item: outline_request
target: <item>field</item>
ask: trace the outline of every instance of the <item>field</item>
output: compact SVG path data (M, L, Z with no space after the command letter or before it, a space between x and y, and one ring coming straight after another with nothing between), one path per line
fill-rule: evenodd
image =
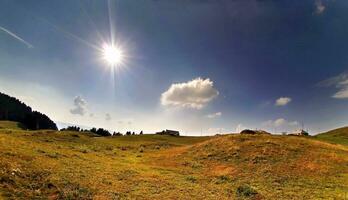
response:
M340 144L348 146L348 127L342 127L344 128L340 128L329 131L325 133L324 133L319 134L315 137L320 140L329 142L335 144Z
M17 125L7 122L7 129L2 121L0 132L0 191L3 199L343 199L348 198L348 146L330 143L313 138L289 136L247 135L231 135L208 137L177 137L158 135L144 135L113 137L98 137L90 133L44 131L29 131L21 130Z

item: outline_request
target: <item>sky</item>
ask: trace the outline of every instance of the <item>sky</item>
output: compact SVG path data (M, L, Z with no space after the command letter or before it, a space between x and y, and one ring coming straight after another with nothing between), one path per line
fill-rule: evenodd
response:
M149 133L166 129L178 130L184 135L207 135L236 132L246 128L268 130L276 133L293 131L303 127L312 134L343 126L348 125L348 12L348 0L303 0L299 1L277 0L160 0L73 0L69 1L23 0L1 0L0 5L0 91L18 98L34 109L46 114L61 127L68 124L75 124L87 127L101 127L117 131L142 131ZM104 44L117 46L123 53L123 63L113 67L104 59L102 50Z

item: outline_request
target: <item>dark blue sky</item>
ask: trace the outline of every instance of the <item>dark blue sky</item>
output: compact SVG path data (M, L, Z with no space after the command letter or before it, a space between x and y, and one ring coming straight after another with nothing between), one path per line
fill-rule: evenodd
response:
M305 0L301 1L263 0L200 0L194 1L151 0L77 1L1 0L0 8L0 90L20 98L34 108L46 113L56 121L125 130L131 129L151 131L168 128L177 129L188 134L204 133L208 134L245 128L260 128L278 132L299 129L302 123L313 133L348 124L348 77L347 73L348 59L348 2L344 0ZM125 55L124 64L113 71L103 59L101 51L91 46L101 48L104 43L111 44L111 32L115 37L115 44L120 45Z

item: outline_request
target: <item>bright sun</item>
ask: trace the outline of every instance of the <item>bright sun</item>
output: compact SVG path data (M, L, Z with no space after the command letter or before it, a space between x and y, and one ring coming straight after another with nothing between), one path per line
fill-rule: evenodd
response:
M103 59L107 61L106 62L112 66L116 66L122 63L124 56L122 50L120 48L113 45L105 45L104 44L102 53L103 55Z

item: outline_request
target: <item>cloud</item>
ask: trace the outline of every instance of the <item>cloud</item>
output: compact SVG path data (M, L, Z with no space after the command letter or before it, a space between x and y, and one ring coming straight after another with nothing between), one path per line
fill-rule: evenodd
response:
M344 88L339 91L332 96L333 98L342 99L347 99L348 97L348 86Z
M323 1L321 0L316 0L315 3L315 13L319 15L321 14L325 11L326 7L323 3Z
M238 133L242 132L241 131L246 129L247 128L242 125L244 124L238 124L236 127L236 128L235 132Z
M110 114L108 113L105 114L105 119L106 121L110 121L112 119Z
M208 128L207 132L210 134L221 134L227 131L226 130L225 128L215 127L211 127L213 128Z
M165 106L176 106L196 109L200 109L206 106L212 100L220 94L213 86L213 82L209 78L205 79L197 78L190 81L183 83L176 83L171 85L168 90L161 94L161 104Z
M326 87L330 87L334 86L334 87L338 88L338 91L332 95L332 98L341 99L348 99L348 72L344 72L334 77L332 77L319 83L318 86Z
M223 114L221 112L218 112L214 113L206 115L207 118L212 118L210 119L219 117Z
M17 35L5 28L0 26L0 30L1 30L14 38L19 41L26 45L28 48L33 48L34 46L23 39Z
M116 122L120 125L132 125L134 121L134 119L130 118L126 119L121 119Z
M296 121L289 121L283 118L279 118L274 120L269 120L261 124L264 126L269 127L290 127L297 126L300 124Z
M277 99L275 103L276 106L284 106L291 102L293 100L291 98L287 97L281 97Z
M70 109L70 113L73 114L83 115L82 116L87 112L87 102L80 96L76 96L74 99L74 106L76 106L72 109Z

